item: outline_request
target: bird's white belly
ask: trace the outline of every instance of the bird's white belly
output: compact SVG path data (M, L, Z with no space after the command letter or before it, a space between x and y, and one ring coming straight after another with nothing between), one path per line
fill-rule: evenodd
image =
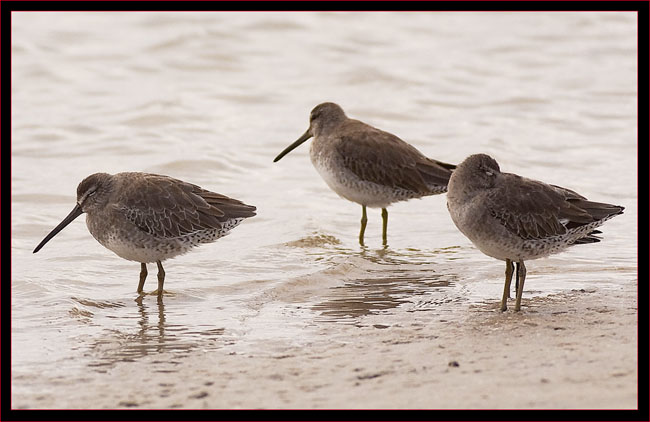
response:
M226 235L244 219L242 217L225 221L220 229L204 230L174 238L155 237L137 230L121 230L117 229L100 231L101 237L96 235L98 233L92 223L88 225L91 234L105 247L124 259L144 263L166 260L186 253L195 247L205 243L210 243Z
M322 178L333 191L343 198L359 204L372 208L384 208L394 202L408 199L412 197L408 192L402 189L396 189L361 179L355 174L343 166L331 160L325 160L312 156L312 163Z
M107 248L122 258L125 259L142 263L149 263L169 259L187 252L193 247L189 244L185 245L179 241L175 244L158 242L157 244L147 246L130 242L126 242L116 237L108 237L102 244Z

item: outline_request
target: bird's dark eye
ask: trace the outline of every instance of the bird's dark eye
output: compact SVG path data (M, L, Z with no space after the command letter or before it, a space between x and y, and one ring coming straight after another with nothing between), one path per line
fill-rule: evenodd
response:
M93 190L88 193L88 197L92 197L91 196L95 195L96 191L97 190Z
M490 177L494 175L494 171L491 169L485 166L481 166L480 169L481 170L488 176Z

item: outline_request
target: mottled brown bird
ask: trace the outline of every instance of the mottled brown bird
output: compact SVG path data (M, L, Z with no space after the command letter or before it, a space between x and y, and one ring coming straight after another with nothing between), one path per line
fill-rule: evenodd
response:
M147 273L146 263L156 262L158 267L158 297L162 296L165 273L161 261L186 253L200 244L212 242L225 235L246 218L254 216L256 208L220 194L208 191L196 185L166 176L139 172L126 172L113 175L105 173L96 173L85 178L77 187L77 203L71 213L43 239L33 252L38 252L49 240L82 213L86 213L86 223L91 234L102 245L124 259L142 263L137 293L142 293Z
M448 210L457 228L484 254L506 262L506 277L501 307L502 311L506 311L513 271L513 262L517 263L517 282L515 311L519 311L526 273L524 261L547 256L561 251L572 245L600 242L595 235L601 233L595 229L611 218L622 213L625 207L590 201L572 190L508 173L502 173L498 164L493 158L485 154L476 154L468 157L457 167L449 181L447 197Z
M357 120L348 118L341 107L335 103L328 102L317 105L311 112L309 128L301 137L278 155L274 160L276 162L311 137L315 138L310 147L310 156L312 163L329 187L340 196L362 206L361 230L359 236L359 242L362 246L367 220L366 207L382 209L383 228L382 233L383 244L387 245L387 221L388 215L386 207L392 203L446 192L448 180L455 165L449 164L428 158L414 147L392 134L381 130Z

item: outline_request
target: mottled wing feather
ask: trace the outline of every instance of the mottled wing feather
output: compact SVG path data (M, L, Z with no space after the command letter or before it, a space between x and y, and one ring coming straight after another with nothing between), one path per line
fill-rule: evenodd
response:
M499 176L509 178L508 183L502 183L500 188L495 189L490 193L489 208L490 214L495 217L511 232L524 239L539 239L566 234L567 230L599 220L598 215L593 215L584 208L587 204L597 204L588 201L583 197L571 190L520 177L513 174L503 173Z
M256 215L255 213L256 207L247 205L240 201L226 196L199 188L201 191L200 195L204 201L205 201L212 207L211 210L217 211L221 212L219 218L221 222L234 218L247 218Z
M139 185L128 190L128 194L119 199L116 208L143 231L160 237L173 238L188 235L207 230L220 229L223 223L231 219L251 217L255 215L255 207L247 205L235 199L203 189L199 186L164 176L146 174L137 181Z
M346 167L357 176L363 180L369 181L380 185L403 189L423 194L431 193L436 187L445 189L452 171L455 166L429 159L412 146L396 136L352 119L346 122L348 126L335 146Z

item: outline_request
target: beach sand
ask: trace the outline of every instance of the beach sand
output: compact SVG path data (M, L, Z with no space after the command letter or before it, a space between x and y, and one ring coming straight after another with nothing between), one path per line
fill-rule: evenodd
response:
M13 397L14 407L65 408L195 408L234 409L281 408L302 409L325 408L424 408L428 409L527 408L595 408L612 409L637 407L637 317L636 284L629 283L616 290L577 290L550 296L524 299L521 312L498 312L499 300L478 304L465 304L451 313L413 312L398 320L381 315L369 316L360 324L313 323L308 343L297 346L266 338L242 352L233 346L209 351L194 350L181 359L169 352L146 356L135 362L123 362L101 373L91 373L78 380L48 380L45 373L43 385L52 386L37 397L23 397L16 391Z

